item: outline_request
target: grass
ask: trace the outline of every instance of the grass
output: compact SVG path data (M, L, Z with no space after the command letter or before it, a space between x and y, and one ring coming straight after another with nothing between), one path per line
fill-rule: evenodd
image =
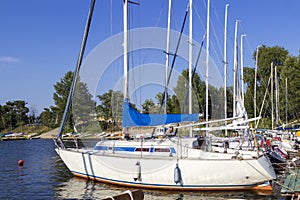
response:
M41 134L49 131L53 129L46 126L29 125L24 125L26 126L20 126L12 130L7 130L7 129L0 132L4 133L8 132L19 133L24 133L26 135L34 133L36 133L36 135L40 135Z

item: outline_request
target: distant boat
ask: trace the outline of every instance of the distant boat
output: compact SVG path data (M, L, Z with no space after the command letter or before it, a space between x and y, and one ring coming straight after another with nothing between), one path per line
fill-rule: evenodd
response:
M142 138L131 140L107 140L103 139L97 142L95 146L91 148L66 148L61 139L63 126L69 111L70 105L72 101L72 96L76 80L74 79L67 104L61 128L56 141L56 151L61 158L72 173L77 176L112 184L129 187L152 189L179 190L272 190L270 182L276 177L274 170L267 156L263 154L255 154L245 151L246 152L238 151L225 153L212 151L209 138L205 137L180 137L175 134L170 135L166 134L160 139L155 138L147 139ZM128 92L124 90L124 100L122 116L123 129L135 126L143 127L146 126L157 126L167 124L174 124L170 126L170 133L174 132L177 128L175 124L183 122L188 123L198 121L199 114L143 114L139 112L132 107L128 97ZM127 27L125 24L124 37L124 55L127 55L126 48L127 42ZM127 0L124 0L124 23L126 23L127 13ZM92 1L91 11L89 16L88 25L90 20L93 9L94 1ZM124 59L124 65L127 65L128 60ZM80 64L78 64L76 71L79 71ZM74 77L78 77L75 72ZM128 79L123 82L128 83ZM124 74L128 74L125 70Z

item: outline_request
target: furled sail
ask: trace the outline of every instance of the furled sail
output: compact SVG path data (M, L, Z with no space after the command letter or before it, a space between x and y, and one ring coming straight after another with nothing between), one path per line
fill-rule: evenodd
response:
M184 122L194 122L198 121L199 116L198 112L197 114L144 114L139 112L135 109L133 108L129 102L125 100L123 105L122 122L122 126L128 128L126 127L145 126L154 126L173 123Z

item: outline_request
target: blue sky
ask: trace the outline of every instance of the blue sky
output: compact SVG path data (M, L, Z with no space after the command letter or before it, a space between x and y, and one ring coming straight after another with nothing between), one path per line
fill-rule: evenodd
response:
M53 85L61 79L67 71L74 71L89 7L89 0L14 0L0 0L0 94L0 104L4 105L6 101L24 100L28 103L28 107L36 109L39 113L54 103L52 98L54 91ZM252 53L257 46L263 44L270 46L279 45L287 49L292 55L297 56L300 48L300 29L298 24L300 17L300 0L294 0L285 1L281 0L211 0L211 50L216 58L215 62L222 67L223 39L223 29L225 4L229 3L228 26L228 57L229 65L233 65L233 48L234 24L236 19L240 20L239 34L247 34L244 40L244 65L253 67ZM95 13L88 43L86 55L100 42L114 34L122 32L122 0L104 0L96 2ZM166 26L167 0L140 0L140 6L131 6L131 27ZM200 41L205 31L206 15L206 0L196 0L194 4L194 39ZM172 29L179 30L182 22L187 0L173 1L173 10ZM188 33L186 28L185 33Z

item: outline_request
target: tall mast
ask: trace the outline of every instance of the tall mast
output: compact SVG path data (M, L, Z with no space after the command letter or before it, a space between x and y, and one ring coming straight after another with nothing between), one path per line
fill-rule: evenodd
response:
M233 117L236 117L236 101L237 85L237 71L238 66L237 57L238 57L237 52L237 47L238 49L237 45L238 41L237 40L237 32L238 24L238 20L236 20L235 25L235 29L234 46L234 80L233 97Z
M207 36L206 41L206 122L208 122L208 113L209 115L208 108L208 87L209 69L209 45L210 29L209 31L210 25L210 0L208 0L207 7L207 17L206 32ZM206 128L208 128L208 123L206 123ZM206 132L206 135L208 135L208 129Z
M224 32L224 56L223 60L224 64L224 117L226 120L227 116L227 80L226 82L227 76L227 29L228 13L228 9L229 5L227 4L226 3L225 14ZM225 134L226 136L228 135L227 130L225 130ZM225 126L227 123L227 121L225 121Z
M244 79L243 70L244 66L243 59L243 39L246 35L247 34L242 34L241 37L241 45L240 49L241 55L240 54L241 58L241 70L240 68L241 72L241 79L242 95L242 99L243 105L244 107Z
M280 119L279 115L280 117L279 112L279 87L278 83L277 70L277 65L275 65L275 72L274 76L276 77L274 77L275 83L275 98L276 114L276 125L280 124L279 123L279 117Z
M286 114L286 125L288 122L288 92L287 94L288 90L287 86L288 88L287 81L287 77L285 80L285 91L286 89L285 93L286 97L285 95L286 103L286 112L285 110Z
M124 57L123 55L124 73L124 98L125 100L129 100L128 89L128 0L124 0L123 11L123 43L123 51Z
M273 100L273 83L274 85L273 80L273 62L271 62L271 117L272 125L271 129L273 130L274 124L274 107L273 103L274 105Z
M90 7L87 20L86 23L83 38L81 44L80 52L78 58L75 71L74 71L72 83L69 94L66 104L62 120L58 133L57 138L62 148L64 148L64 146L61 140L61 138L67 118L70 112L71 104L71 103L75 89L76 84L80 69L84 54L90 26L94 9L95 4L95 0L92 0L90 4Z
M192 4L193 0L189 0L189 12L190 10L189 17L189 90L189 114L192 114L192 66L193 68L192 63L192 44L193 46L192 42L193 34L192 35L193 27L193 17L192 19L193 13ZM192 128L191 126L189 132L190 137L192 137Z
M255 107L257 107L256 102L256 96L257 80L257 72L258 64L258 60L259 46L257 46L256 55L255 71L255 73L254 77L255 75L254 79L255 77L254 82L254 118L256 118L256 112L257 108Z
M171 14L172 0L169 0L168 9L168 14L167 31L167 36L166 53L166 61L165 65L166 69L165 76L165 89L164 112L166 115L167 111L167 103L168 87L167 89L168 81L168 73L169 57L170 40L170 30L171 18Z

